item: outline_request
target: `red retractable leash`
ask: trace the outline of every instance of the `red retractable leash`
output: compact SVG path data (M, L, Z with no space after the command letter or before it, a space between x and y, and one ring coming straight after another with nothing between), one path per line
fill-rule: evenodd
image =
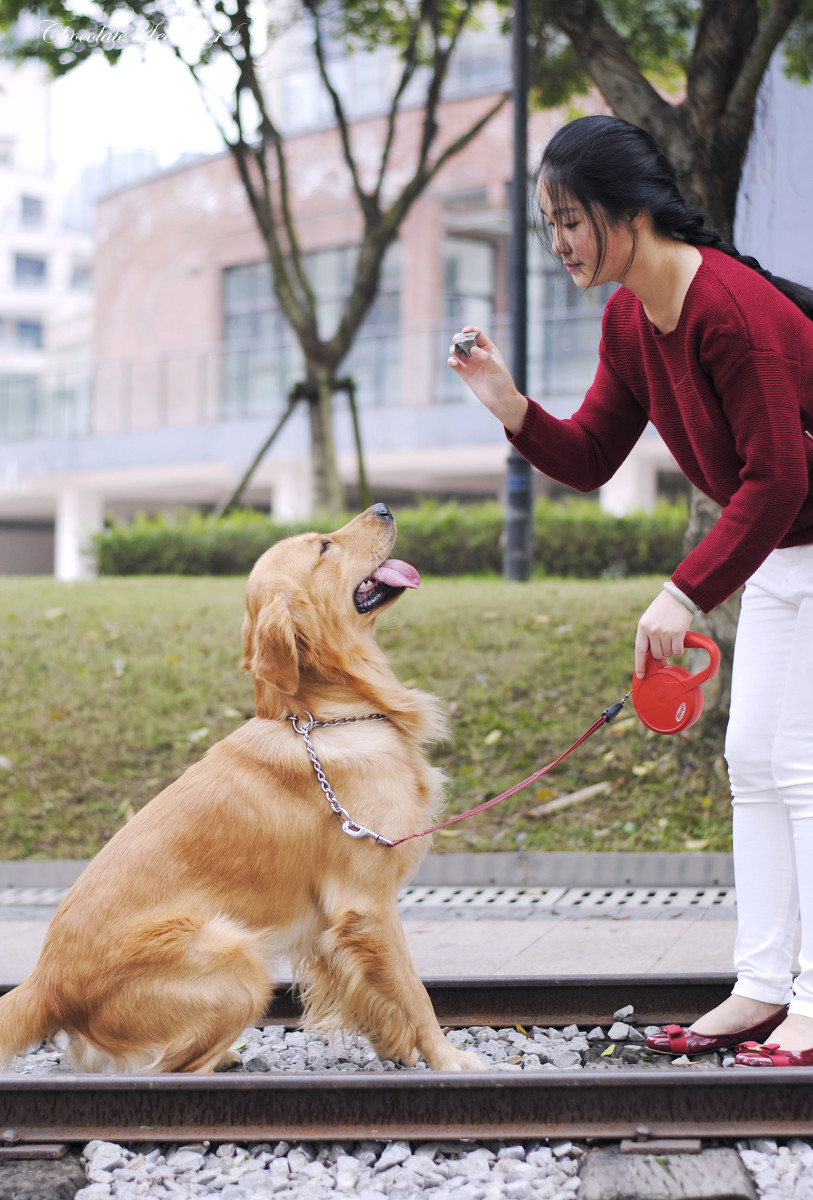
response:
M694 675L685 667L668 664L665 659L657 659L647 653L644 678L633 677L632 700L639 717L647 727L658 733L669 734L685 731L697 722L703 710L703 694L700 686L717 675L721 658L719 647L710 638L689 631L685 637L685 647L690 648L702 648L709 653L709 663L704 669Z
M369 838L390 847L431 834L492 807L529 786L560 763L603 726L610 723L622 709L630 695L639 718L653 731L664 734L681 732L697 722L703 707L701 685L716 675L720 665L720 651L715 643L702 635L690 632L685 636L685 646L706 649L711 660L704 670L693 675L684 667L668 664L665 659L656 659L648 652L643 679L634 676L631 690L619 701L605 709L597 720L564 752L524 780L475 808L425 830L392 840L353 820L337 800L322 770L309 737L312 728L352 723L356 721L385 719L382 714L317 722L309 712L307 722L290 715L295 732L302 736L322 789L331 807L342 822L343 832L354 838Z

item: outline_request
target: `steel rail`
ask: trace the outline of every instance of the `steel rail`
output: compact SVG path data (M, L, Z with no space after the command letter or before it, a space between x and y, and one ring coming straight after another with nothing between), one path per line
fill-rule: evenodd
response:
M575 1070L447 1074L420 1070L382 1074L308 1073L130 1076L44 1074L0 1076L0 1143L81 1142L96 1138L125 1142L197 1140L256 1142L283 1140L534 1138L630 1138L784 1136L813 1136L813 1071L797 1069L708 1068L682 1071L620 1067L604 1071ZM633 1004L638 1025L686 1019L729 993L729 976L655 977L580 977L426 981L442 1025L607 1025L621 1005ZM295 1025L301 1013L295 989L287 987L269 1007L268 1020Z
M733 979L726 975L679 975L637 976L612 976L509 977L473 980L465 979L432 979L424 981L440 1024L449 1027L508 1025L564 1026L570 1024L606 1025L621 1007L632 1005L638 1025L661 1024L671 1021L685 1022L717 1005L730 993ZM280 983L267 1009L266 1020L295 1027L301 1021L302 1011L296 987L289 983ZM11 991L11 985L0 985L0 992Z
M590 1138L597 1139L698 1137L730 1138L761 1135L810 1137L813 1132L813 1071L792 1068L695 1070L559 1071L451 1074L424 1071L368 1075L295 1074L188 1076L0 1076L0 1136L6 1143L83 1142L97 1138L127 1143L201 1140L248 1142L319 1140L523 1138Z
M509 1025L565 1026L571 1024L606 1025L620 1008L632 1005L636 1024L643 1025L692 1020L700 1013L714 1007L730 994L733 980L729 975L694 975L682 976L665 974L639 977L611 976L512 977L483 979L432 979L423 981L440 1024L451 1027ZM283 983L269 1005L267 1015L268 1021L297 1024L302 1014L296 987Z

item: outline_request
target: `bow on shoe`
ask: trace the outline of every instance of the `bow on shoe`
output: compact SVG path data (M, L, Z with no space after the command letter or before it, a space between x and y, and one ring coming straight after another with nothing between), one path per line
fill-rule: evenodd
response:
M735 1061L736 1065L768 1067L772 1066L781 1067L813 1067L813 1048L796 1052L788 1051L782 1051L778 1043L771 1043L761 1044L757 1042L750 1041L742 1043L738 1046Z

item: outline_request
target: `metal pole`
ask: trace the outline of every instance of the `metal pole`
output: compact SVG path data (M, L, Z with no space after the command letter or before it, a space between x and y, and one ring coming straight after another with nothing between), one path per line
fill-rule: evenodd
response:
M512 350L511 357L513 379L519 391L525 393L527 389L527 99L528 83L527 48L527 0L513 0L512 56L514 129L513 134L512 229L510 251L510 297ZM508 580L527 581L531 576L533 535L532 521L533 499L530 464L511 446L507 462L504 531L504 575Z

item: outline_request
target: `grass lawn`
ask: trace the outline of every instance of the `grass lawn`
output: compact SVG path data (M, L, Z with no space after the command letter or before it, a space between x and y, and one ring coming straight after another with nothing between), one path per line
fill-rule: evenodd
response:
M88 857L137 810L212 744L253 713L252 681L239 670L244 579L141 577L61 585L47 578L4 578L0 591L0 859ZM402 680L440 695L450 714L454 742L436 747L431 757L448 772L449 813L464 811L519 781L562 752L608 706L629 689L637 618L660 587L661 578L608 581L545 580L519 585L496 579L429 579L380 617L379 638ZM667 738L646 731L629 704L622 714L547 776L502 804L437 836L434 850L727 850L730 846L729 794L722 756L723 715L708 710L690 733ZM550 813L539 812L550 800L593 785L605 785L593 795Z

